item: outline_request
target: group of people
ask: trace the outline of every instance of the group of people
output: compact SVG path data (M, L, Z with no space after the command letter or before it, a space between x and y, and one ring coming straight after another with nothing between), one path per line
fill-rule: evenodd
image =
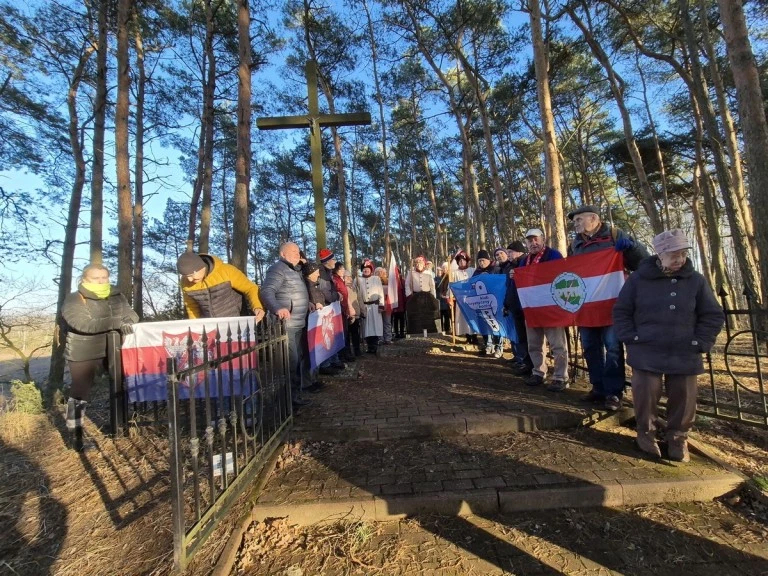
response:
M176 261L188 318L227 317L251 314L258 323L267 311L283 321L287 332L293 408L297 409L310 403L303 393L319 391L323 385L319 375L335 375L364 351L375 355L380 344L386 345L410 332L451 332L479 345L486 355L502 358L504 342L497 336L476 335L453 301L450 284L484 274L503 274L507 279L503 313L513 315L518 340L512 343L512 370L531 386L544 386L548 371L545 342L553 355L554 367L547 389L556 392L568 389L568 346L565 328L528 326L515 284L515 270L564 257L548 244L541 228L530 228L525 234L525 242L515 241L506 248L477 252L476 267L470 267L470 257L461 249L454 255L455 267L445 263L433 272L426 258L418 256L404 279L364 259L356 279L328 248L320 251L316 261L308 260L293 241L280 245L278 260L268 268L261 288L238 269L211 255L186 252ZM623 252L628 278L613 309L613 325L578 328L591 385L583 400L617 411L625 388L624 345L633 371L631 382L637 423L637 444L642 451L659 458L657 407L664 384L668 398L667 439L670 459L688 461L687 434L693 424L696 402L696 376L704 371L701 354L711 349L723 323L723 312L702 275L695 271L687 255L690 245L681 229L668 230L653 238L654 256L628 234L602 221L597 208L587 204L568 214L576 233L568 249L568 256L609 249ZM79 432L97 367L107 362L109 334L129 334L138 318L123 295L109 283L109 271L99 263L85 267L77 290L68 296L61 311L68 330L65 351L72 379L66 413L67 428ZM345 347L311 371L307 343L307 314L339 301L343 319Z

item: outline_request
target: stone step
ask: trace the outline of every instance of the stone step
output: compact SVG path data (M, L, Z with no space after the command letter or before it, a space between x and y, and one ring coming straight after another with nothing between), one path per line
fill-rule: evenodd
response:
M286 453L293 454L269 480L253 508L252 519L287 516L292 523L307 524L340 517L377 521L391 520L426 513L464 516L559 508L638 505L663 502L706 501L730 492L742 482L742 478L694 452L691 463L676 465L668 461L650 461L633 448L631 430L619 427L603 430L587 429L432 439L428 440L366 441L351 443L323 442L301 442L293 444Z

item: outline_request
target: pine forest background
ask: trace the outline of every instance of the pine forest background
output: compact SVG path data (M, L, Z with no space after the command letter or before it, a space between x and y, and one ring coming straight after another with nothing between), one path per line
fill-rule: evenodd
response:
M370 111L372 125L323 129L323 175L329 246L352 268L365 256L385 266L393 253L402 267L418 253L442 263L459 247L473 252L519 240L527 227L543 227L551 245L564 252L570 237L566 212L584 202L600 205L604 217L648 244L655 232L681 226L695 242L694 261L716 290L724 288L733 304L744 289L761 298L768 276L768 135L765 116L767 1L724 0L352 0L347 2L236 0L80 0L2 2L0 16L0 348L11 346L23 323L55 315L87 262L104 262L143 319L178 318L182 313L174 262L188 246L232 262L259 283L282 241L295 240L311 258L316 254L308 129L259 132L257 117L307 114L306 61L317 61L321 110L331 113ZM57 383L63 375L60 346L54 337L50 378ZM13 304L35 294L48 294L21 310Z

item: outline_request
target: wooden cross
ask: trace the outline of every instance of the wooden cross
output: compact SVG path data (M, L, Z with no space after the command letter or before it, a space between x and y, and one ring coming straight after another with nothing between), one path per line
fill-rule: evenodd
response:
M371 118L370 113L328 114L320 114L318 102L317 73L317 64L313 59L306 63L305 70L308 89L309 111L308 115L296 116L266 117L257 119L256 124L260 130L268 130L302 128L310 128L312 186L313 184L317 246L317 252L326 247L326 226L324 205L322 163L321 132L322 127L329 126L333 127L359 125L371 125Z

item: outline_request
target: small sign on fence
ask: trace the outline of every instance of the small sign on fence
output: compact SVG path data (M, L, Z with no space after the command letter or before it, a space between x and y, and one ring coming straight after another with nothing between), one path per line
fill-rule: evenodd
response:
M213 457L213 476L221 476L222 472L221 455L216 453ZM233 453L228 451L226 454L226 470L227 474L233 474L234 470Z

